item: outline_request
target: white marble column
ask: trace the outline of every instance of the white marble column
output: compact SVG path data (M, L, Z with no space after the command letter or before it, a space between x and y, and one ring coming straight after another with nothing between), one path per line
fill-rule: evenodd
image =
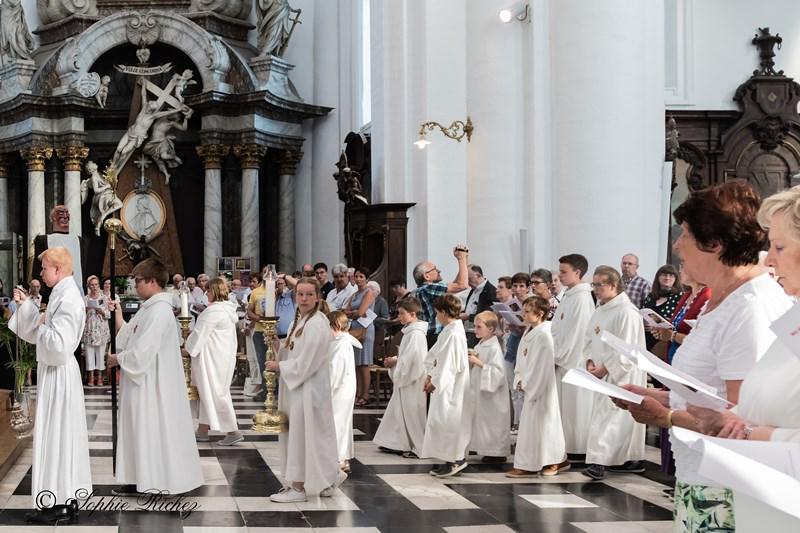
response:
M37 235L46 234L45 187L44 171L45 167L45 160L52 156L53 151L51 147L34 146L20 151L26 162L28 171L28 214L26 243L30 246ZM29 257L29 261L33 259Z
M284 272L292 272L297 269L296 254L295 209L295 177L298 164L303 154L298 151L286 151L280 165L278 213L278 269Z
M222 203L221 174L222 162L229 150L229 146L217 145L203 145L196 147L198 155L203 159L205 172L204 207L204 231L203 235L204 245L204 271L210 275L217 270L217 258L223 254L222 227Z
M259 205L259 173L261 160L266 151L266 147L252 144L234 146L234 154L241 160L242 174L241 217L241 234L240 255L244 257L254 257L255 266L260 269L260 235L259 226L260 222Z
M0 234L4 233L9 231L10 225L9 215L10 211L8 192L8 169L10 162L4 154L0 154Z
M89 149L85 147L74 145L60 147L56 150L58 157L62 159L64 164L64 204L70 212L70 233L81 236L82 232L81 203L80 185L81 179L81 173L83 161L88 157Z

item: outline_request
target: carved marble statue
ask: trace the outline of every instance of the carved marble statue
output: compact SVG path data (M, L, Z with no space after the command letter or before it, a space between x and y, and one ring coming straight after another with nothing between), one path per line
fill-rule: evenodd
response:
M1 0L0 5L0 55L3 61L22 59L31 60L34 46L33 38L28 28L21 0Z
M85 167L90 176L81 182L81 203L85 203L87 199L89 189L94 193L90 214L91 219L95 227L95 234L100 237L100 231L104 220L112 213L122 207L122 202L115 194L111 184L100 175L97 165L92 161L88 161Z
M281 56L287 45L295 24L299 23L299 16L302 10L291 8L287 0L257 0L257 15L258 47L262 55L272 55ZM293 21L290 17L292 13L298 14Z
M97 0L37 0L36 5L40 20L43 25L51 24L62 20L73 15L83 15L94 16L98 15Z
M174 143L175 136L168 133L173 129L182 131L186 131L188 127L188 121L194 111L188 108L183 113L182 119L173 114L158 119L153 125L151 134L148 142L144 145L143 152L151 158L165 177L165 180L168 185L171 175L167 168L175 168L182 164L182 160L177 155Z
M138 148L142 146L147 138L150 128L154 122L163 117L174 115L182 111L179 109L171 109L163 111L159 111L159 103L156 101L147 101L147 91L143 90L141 92L142 107L134 122L128 129L119 142L112 158L115 168L121 172L133 152ZM186 110L190 109L184 106Z
M252 0L192 0L188 11L192 13L201 12L213 12L231 18L243 20L247 20L252 8Z
M172 78L174 82L174 94L177 100L182 103L184 100L183 93L188 85L192 85L198 83L192 79L193 75L193 70L187 69L181 74L174 74Z
M356 207L369 205L369 202L362 192L359 173L351 168L348 163L348 158L343 150L336 165L338 169L333 175L337 182L337 194L340 200L345 203L347 207Z
M101 78L100 85L96 94L95 98L101 108L105 108L109 89L109 85L111 80L110 76L106 75Z

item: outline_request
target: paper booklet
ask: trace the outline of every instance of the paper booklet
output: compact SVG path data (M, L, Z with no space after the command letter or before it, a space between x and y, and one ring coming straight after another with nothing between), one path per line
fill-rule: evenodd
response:
M357 319L358 323L365 328L369 327L370 324L372 324L377 315L372 309L368 308L365 316Z
M515 297L507 302L495 302L491 307L492 310L505 320L507 325L522 327L525 325L522 317L523 313L522 304Z
M741 492L771 507L796 518L800 517L800 444L787 442L739 440L710 437L682 428L674 427L672 431L674 437L703 456L698 469L700 475L713 481L721 486ZM737 531L739 531L739 506L737 502Z
M644 397L607 382L596 377L584 369L577 368L569 369L563 378L561 382L566 383L595 392L637 404L641 404L644 399Z
M653 310L648 308L643 308L639 310L647 326L662 329L673 329L671 322Z
M698 319L685 319L683 322L689 326L690 328L694 328L696 326L697 320Z
M607 331L603 330L600 336L601 340L630 360L639 368L657 379L689 403L699 406L717 410L721 410L733 405L716 394L716 389L669 365L654 355L642 348L626 342Z
M779 340L793 353L800 358L800 304L796 304L792 308L779 318L773 322L770 328L776 335Z

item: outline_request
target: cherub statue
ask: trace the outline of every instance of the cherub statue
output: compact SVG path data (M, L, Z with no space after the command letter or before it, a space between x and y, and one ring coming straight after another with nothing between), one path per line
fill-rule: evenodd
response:
M88 161L85 168L90 177L81 182L81 204L86 202L90 188L94 193L90 216L92 221L95 226L95 234L100 237L100 231L104 220L112 213L122 208L122 202L115 194L111 184L100 175L97 165L92 161Z
M109 90L109 85L111 80L110 76L106 75L102 76L100 86L95 96L96 100L102 109L106 107L106 102Z
M171 81L175 81L174 90L174 94L177 100L182 103L184 100L183 93L187 86L198 83L192 79L193 73L191 69L187 69L181 74L174 74Z

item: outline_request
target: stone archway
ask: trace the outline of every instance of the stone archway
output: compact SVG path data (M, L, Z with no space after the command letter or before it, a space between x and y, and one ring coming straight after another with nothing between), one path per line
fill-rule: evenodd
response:
M126 12L113 15L99 21L77 37L69 39L50 61L55 60L55 74L60 86L54 90L54 94L66 94L104 53L117 46L130 43L138 46L142 36L155 37L159 43L170 45L186 54L198 67L204 90L231 93L231 88L225 80L231 67L231 61L225 46L221 41L190 20L178 14L155 10L144 13Z

